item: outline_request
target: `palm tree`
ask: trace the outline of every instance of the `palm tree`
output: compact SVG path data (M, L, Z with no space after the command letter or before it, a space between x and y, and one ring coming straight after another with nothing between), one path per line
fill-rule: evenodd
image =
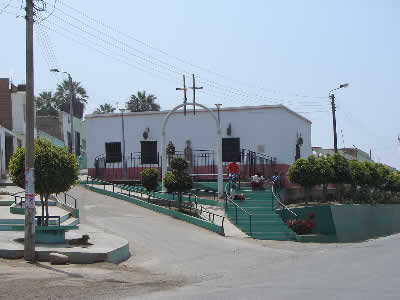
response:
M100 105L99 108L98 108L92 113L95 114L111 113L113 112L117 109L110 104L106 103L104 105Z
M37 115L42 116L58 116L57 103L57 102L54 96L51 91L45 91L41 93L40 93L38 97L35 97L36 111Z
M73 106L74 116L81 119L83 116L84 105L87 104L88 97L85 89L82 87L80 82L72 81L72 89L74 97L73 102ZM58 84L56 90L55 97L57 101L57 105L58 109L63 110L61 111L69 112L70 98L70 92L71 88L68 80L64 80L61 84Z
M151 94L146 95L146 91L138 91L136 95L132 95L131 94L130 99L126 104L127 108L132 112L154 111L160 111L160 105L154 101L158 98L155 95Z

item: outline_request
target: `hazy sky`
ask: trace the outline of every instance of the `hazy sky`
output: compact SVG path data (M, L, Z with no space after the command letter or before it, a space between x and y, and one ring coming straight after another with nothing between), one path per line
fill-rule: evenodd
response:
M301 113L312 121L312 146L333 147L332 122L328 94L330 90L345 82L351 83L349 88L336 91L339 147L357 147L367 151L372 148L373 159L400 168L400 151L397 140L400 130L399 122L400 102L399 92L400 48L400 1L393 0L333 1L294 0L290 1L210 1L150 1L98 1L58 0L53 11L54 0L48 0L47 13L41 14L44 20L35 25L35 80L36 94L44 90L53 90L61 77L48 72L49 67L57 67L67 71L88 90L89 100L87 111L91 113L98 105L108 102L121 107L130 95L139 90L144 90L157 96L162 109L169 109L182 101L182 93L174 90L182 82L181 73L194 74L205 90L197 93L197 100L208 105L222 103L224 107L232 106L282 103ZM0 53L0 77L11 77L16 84L25 80L25 27L23 15L19 0L0 0L0 25L2 29L2 42Z

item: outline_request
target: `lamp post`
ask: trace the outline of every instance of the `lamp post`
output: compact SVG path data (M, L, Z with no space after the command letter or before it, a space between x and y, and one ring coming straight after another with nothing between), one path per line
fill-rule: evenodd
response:
M69 87L70 91L69 95L70 99L70 115L71 121L70 119L71 125L71 153L75 154L74 136L73 117L73 104L74 92L72 78L69 72L61 71L58 69L51 69L50 72L55 72L67 74L69 82Z
M127 110L125 109L120 109L121 114L122 126L122 142L123 154L122 158L123 168L123 178L126 179L127 177L127 168L125 154L126 156L125 140L125 134L124 117L124 112Z
M329 97L331 100L332 115L333 123L334 144L334 152L336 153L338 152L337 143L336 121L336 116L335 112L336 112L335 100L335 96L332 92L336 90L348 87L350 85L347 83L343 84L342 84L338 87L329 91Z

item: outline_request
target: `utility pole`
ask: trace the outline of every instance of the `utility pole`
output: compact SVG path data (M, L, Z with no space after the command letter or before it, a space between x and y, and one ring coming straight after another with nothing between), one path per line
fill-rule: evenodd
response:
M187 95L186 97L187 90L185 80L185 75L183 75L183 88L176 88L176 90L183 90L184 94L184 99L183 103L185 104L184 107L184 114L186 117L186 111Z
M70 107L71 125L71 153L74 154L75 154L75 147L74 140L75 140L74 136L73 117L73 106L74 94L73 83L71 75L68 73L69 84L70 90Z
M331 100L332 115L333 123L334 144L334 152L337 153L338 151L337 144L337 140L336 121L336 113L335 96L332 92L336 90L348 87L350 85L347 83L345 83L340 85L336 88L329 91L329 97Z
M25 212L24 235L24 259L28 261L35 261L35 199L34 176L34 130L35 126L34 113L34 75L33 52L33 0L26 0L26 81L26 98L25 115L26 119L25 136Z
M195 105L196 101L196 90L199 89L203 89L203 87L196 87L195 82L195 76L196 75L192 74L192 78L193 86L188 88L193 89L193 101L192 101ZM195 110L196 106L194 105L193 106L193 110L195 116Z
M331 101L332 114L333 122L333 126L334 144L334 152L336 153L338 152L337 145L337 140L336 123L336 113L335 98L334 94L332 94L330 95Z

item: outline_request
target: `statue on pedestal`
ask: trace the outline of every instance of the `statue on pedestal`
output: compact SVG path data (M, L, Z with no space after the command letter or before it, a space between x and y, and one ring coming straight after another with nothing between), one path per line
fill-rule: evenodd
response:
M168 159L168 164L175 154L175 147L172 142L173 141L169 141L168 145L167 146L166 151Z
M191 145L191 141L189 140L186 141L186 146L184 150L184 159L187 161L188 165L188 173L191 174L192 172L193 153L192 150Z

